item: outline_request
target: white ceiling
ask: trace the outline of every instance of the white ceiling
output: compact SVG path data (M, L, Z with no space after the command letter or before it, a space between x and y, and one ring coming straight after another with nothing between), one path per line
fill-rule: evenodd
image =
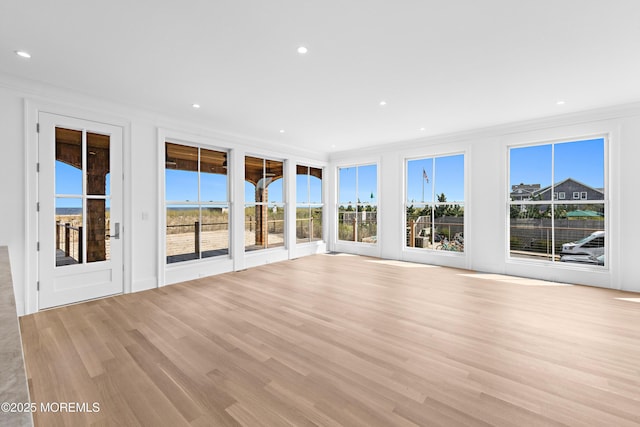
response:
M1 0L0 5L0 71L178 118L206 124L214 129L325 152L336 151L453 132L605 106L640 101L640 0L438 0L277 0L107 0ZM13 53L20 48L33 54L30 60L20 58ZM310 50L304 57L295 51L302 44ZM192 108L193 102L203 105L199 111Z

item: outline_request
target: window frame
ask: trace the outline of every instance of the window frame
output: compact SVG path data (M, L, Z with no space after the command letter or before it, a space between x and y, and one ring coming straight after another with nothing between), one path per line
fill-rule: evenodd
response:
M545 140L521 142L506 145L506 157L507 163L506 172L507 178L506 182L507 186L506 198L507 202L506 219L505 260L510 263L522 263L558 267L564 270L584 270L596 272L609 271L611 264L608 257L612 246L610 217L611 217L609 194L609 174L610 144L611 134L604 132L574 136L562 137ZM510 241L511 234L510 215L510 208L514 205L537 205L581 205L598 204L603 206L604 217L602 229L605 233L605 244L604 248L605 264L601 265L564 262L553 260L537 260L511 256ZM603 199L591 200L587 198L575 200L558 198L558 193L553 193L552 200L534 201L511 200L509 191L511 179L511 150L515 149L548 145L560 145L564 143L572 143L595 140L603 139ZM551 193L555 188L555 154L552 154L551 165ZM552 229L552 247L555 246L555 234ZM553 254L558 256L553 247ZM588 192L580 192L581 196ZM556 220L552 215L552 223Z
M440 206L449 206L458 205L462 207L463 211L463 219L462 228L464 237L467 232L467 213L464 211L466 207L467 191L466 185L467 175L467 155L465 151L457 151L453 152L405 157L403 165L403 181L404 185L403 198L402 222L403 226L402 231L405 234L409 226L407 222L407 209L409 205L415 206L416 202L409 202L408 197L408 176L409 162L417 160L432 160L432 191L431 189L432 200L417 203L420 206L431 206L431 220L430 234L434 236L435 230L435 225L434 221L436 208ZM436 187L437 179L437 172L435 167L437 158L455 157L462 155L463 163L463 200L460 201L456 200L445 202L441 202L437 201ZM464 243L461 251L447 250L442 250L436 249L435 241L433 247L434 248L410 246L407 245L407 237L403 238L403 250L415 251L421 253L430 253L439 254L447 256L465 256L467 252ZM422 230L421 231L416 234L421 234Z
M308 208L310 213L313 208L320 208L322 213L322 225L326 221L325 214L325 196L324 192L326 176L326 170L324 167L312 166L308 164L295 162L295 168L296 171L295 176L296 187L295 194L295 220L296 230L299 221L297 215L299 209L304 208ZM311 201L311 169L316 169L321 171L321 179L320 196L321 200L318 204ZM307 198L306 202L300 202L297 197L298 193L297 180L299 167L307 168L307 190L306 192ZM313 240L313 235L306 241L298 241L297 233L295 239L295 244L297 245L320 244L325 242L324 224L320 227L321 233L321 238L318 240Z
M334 218L335 222L335 228L334 237L336 244L357 245L364 247L379 248L379 239L381 228L381 222L379 216L381 203L380 194L380 163L374 160L357 163L348 163L340 164L335 166L336 180L336 190ZM356 185L355 189L356 201L354 203L356 207L355 213L357 218L358 210L358 205L371 205L371 202L362 202L358 203L357 199L358 195L358 167L376 166L376 190L377 194L375 198L376 200L375 206L376 210L376 237L375 242L366 242L358 241L357 227L356 227L354 240L344 240L340 239L340 218L339 218L341 202L340 197L340 169L356 168Z
M249 207L265 206L267 213L267 224L269 220L269 207L281 208L283 213L283 240L281 245L269 246L268 231L267 225L267 239L264 247L247 250L247 246L245 242L243 253L245 257L252 254L268 251L287 250L289 248L288 241L288 232L289 216L287 210L288 202L287 183L287 167L289 160L282 158L272 157L249 152L245 152L243 157L244 167L244 173L242 182L243 190L246 183L246 163L248 157L263 160L263 179L267 177L267 161L278 162L282 164L282 198L282 202L263 202L249 201L245 199L242 208L244 220L243 229L243 236L246 236L247 231L246 226L246 209Z
M214 146L204 143L186 141L166 136L163 143L164 165L162 169L163 185L162 184L163 195L162 200L163 212L160 214L164 216L163 227L163 238L164 268L170 268L185 265L199 263L204 263L224 259L231 259L232 249L232 222L231 179L230 168L227 166L226 179L226 201L219 200L203 202L201 199L201 150L207 150L225 154L228 164L230 163L231 149ZM197 161L198 166L197 175L197 183L198 201L167 200L166 176L167 150L167 144L179 145L184 147L195 148L199 151ZM190 259L180 260L173 262L168 262L167 247L167 209L171 206L193 206L194 209L198 209L199 223L200 230L195 233L201 240L198 245L199 251L196 259ZM202 209L207 207L217 207L226 208L228 213L227 238L228 244L226 249L227 253L207 257L203 257L202 243Z

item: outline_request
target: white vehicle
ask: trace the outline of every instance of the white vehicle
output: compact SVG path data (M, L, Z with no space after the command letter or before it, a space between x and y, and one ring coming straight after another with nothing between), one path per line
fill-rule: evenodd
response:
M576 242L570 242L562 244L562 254L570 254L575 255L579 254L590 255L597 257L604 254L605 244L605 231L597 231Z
M605 256L604 254L597 257L590 255L581 254L579 255L561 255L560 261L564 262L568 262L586 264L591 264L604 266L605 262Z

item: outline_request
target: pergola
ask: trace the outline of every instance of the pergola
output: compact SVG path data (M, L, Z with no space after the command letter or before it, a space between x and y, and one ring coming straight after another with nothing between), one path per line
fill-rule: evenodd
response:
M106 178L110 168L109 135L87 133L85 170L87 179L86 230L87 262L97 261L106 259L106 199L92 196L106 196ZM268 215L268 188L271 183L284 177L284 163L280 161L247 156L245 160L245 180L255 186L255 245L264 247L268 241L267 219ZM228 175L227 153L202 148L198 157L198 148L178 144L166 143L166 168L187 171ZM82 139L82 131L56 128L56 160L81 170L83 169ZM297 166L296 173L302 175L311 175L321 179L322 173L321 169Z
M265 246L268 241L268 229L267 225L268 211L268 189L270 184L284 176L284 163L280 161L248 156L245 159L245 171L244 175L245 181L255 185L255 207L256 211L255 242L256 246ZM197 171L209 173L227 174L227 153L206 149L200 149L200 162L198 166L198 148L176 144L166 143L166 168L189 171ZM322 170L303 166L297 166L297 173L322 178Z

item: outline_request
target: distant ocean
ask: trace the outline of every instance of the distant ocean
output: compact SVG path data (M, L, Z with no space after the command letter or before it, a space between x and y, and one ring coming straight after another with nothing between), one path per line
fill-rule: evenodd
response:
M82 213L82 208L75 208L64 207L60 208L56 208L56 215L64 215L68 216L73 215L81 215ZM107 208L106 211L109 212L109 208Z
M190 211L197 210L198 206L196 204L195 206L183 207L179 207L167 206L167 209L173 211ZM223 212L228 210L228 207L210 206L203 206L203 209L209 211L223 211Z
M56 208L56 215L78 215L82 214L82 208Z

